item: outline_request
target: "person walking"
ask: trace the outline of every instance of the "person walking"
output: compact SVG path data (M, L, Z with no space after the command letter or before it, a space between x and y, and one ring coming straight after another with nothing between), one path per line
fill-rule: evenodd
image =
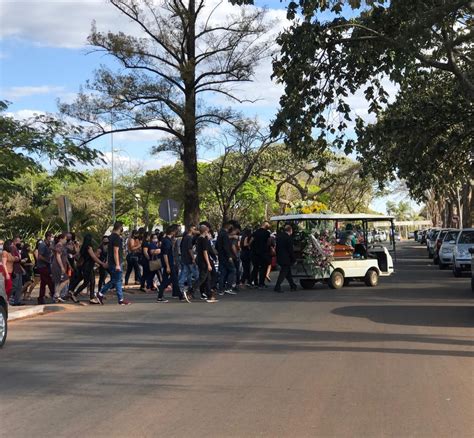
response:
M80 257L80 263L76 263L81 271L80 277L84 280L77 290L70 290L70 299L76 303L79 303L78 297L83 290L89 287L89 304L100 304L95 295L95 275L94 268L96 263L104 268L107 268L107 264L98 258L93 248L92 235L88 233L84 237L84 239L79 251Z
M38 247L37 270L40 276L40 288L38 300L39 305L45 304L46 287L48 287L51 297L54 298L54 285L51 274L52 255L53 237L52 232L48 231L45 235L44 241L39 243Z
M285 278L286 278L290 286L291 290L296 290L297 288L292 276L291 266L296 262L294 251L292 233L293 235L293 229L290 225L286 225L283 232L281 232L277 235L276 244L276 253L277 261L280 266L280 271L274 290L276 292L282 292L281 285Z
M9 299L13 296L14 298L15 288L15 284L16 276L14 270L15 263L19 261L19 257L14 255L12 251L13 245L13 240L9 239L5 241L3 250L2 255L2 263L4 267L5 283ZM21 303L17 305L22 305Z
M100 261L105 263L99 265L99 275L98 290L100 291L104 285L108 274L107 266L108 254L108 246L109 240L108 236L103 236L101 243L97 251L97 255Z
M24 305L22 302L23 276L23 269L21 265L21 240L18 236L13 239L12 244L10 248L10 253L14 258L12 276L12 289L13 305L16 306Z
M24 243L22 247L20 252L21 256L21 264L23 271L23 279L22 294L24 301L29 301L31 298L32 289L31 286L35 284L34 281L33 267L34 265L31 256L30 246L28 243Z
M140 291L147 292L146 285L147 287L147 280L150 275L150 265L149 267L150 258L149 249L150 245L151 233L144 230L141 241L141 250L140 263L142 267L142 274L140 282Z
M161 262L160 253L161 252L159 239L157 234L152 234L150 241L146 249L147 253L148 261L148 276L146 282L147 291L152 292L157 290L154 283L155 277L158 276L159 278L159 272L162 266Z
M165 303L169 301L164 298L164 290L171 284L173 288L173 292L178 296L180 301L189 303L190 301L186 291L182 291L179 287L177 270L175 264L173 246L173 240L176 236L178 232L178 225L174 224L168 227L162 241L161 246L162 268L162 281L158 289L157 303Z
M270 224L266 221L262 223L260 228L253 233L251 246L253 267L252 276L252 283L260 288L266 288L265 282L268 264L271 263L270 246L270 239L271 235L270 231Z
M240 256L242 267L242 271L241 284L244 285L246 284L249 285L252 283L251 274L251 252L250 247L252 235L250 227L243 230L240 242L241 251Z
M141 285L141 277L139 261L141 250L141 242L137 230L133 230L130 237L127 242L127 254L126 258L127 264L127 268L125 276L125 286L128 286L129 280L132 270L134 271L134 275L135 285Z
M232 295L237 295L232 289L235 282L235 273L234 254L232 250L232 244L230 238L230 234L233 229L231 222L225 222L218 234L216 245L217 253L218 251L219 275L219 295L223 295L226 293Z
M208 249L209 237L209 229L206 225L202 224L199 229L200 234L196 241L196 261L199 273L197 281L195 282L194 289L201 291L201 297L209 303L214 303L218 302L215 289L211 289L211 278L213 269L212 262Z
M195 225L192 225L188 227L186 232L182 238L180 243L181 263L181 271L179 277L179 286L181 290L185 290L185 283L187 288L187 292L194 300L194 290L193 285L198 279L199 274L193 247L195 242L198 231Z
M124 299L123 294L122 282L123 266L123 242L122 238L123 228L123 223L119 221L114 224L112 232L109 238L108 249L107 251L108 257L107 261L109 273L111 278L109 282L104 285L100 291L96 295L97 299L102 306L104 303L104 296L110 289L115 288L117 295L119 305L128 305L132 303Z
M56 237L53 252L53 258L51 267L51 271L54 284L54 302L59 303L66 302L69 288L69 284L68 267L69 269L68 260L67 235L63 233Z

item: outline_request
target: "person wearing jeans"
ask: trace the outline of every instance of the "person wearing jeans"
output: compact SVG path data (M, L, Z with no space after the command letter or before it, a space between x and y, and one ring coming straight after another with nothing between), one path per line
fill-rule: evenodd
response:
M108 266L111 279L108 283L104 285L102 289L97 293L96 297L102 306L104 303L103 299L105 294L114 287L116 291L119 305L129 305L131 303L123 298L123 288L122 281L123 267L122 269L123 261L123 243L121 235L123 232L123 222L116 222L114 225L113 230L109 238L108 252Z
M182 238L180 247L181 251L181 256L182 268L179 277L179 287L183 291L186 283L191 295L194 292L193 287L194 282L198 279L199 273L196 263L195 256L193 249L193 241L197 233L197 226L191 225L187 230L186 234Z
M176 293L180 301L185 301L190 302L188 297L186 291L182 291L179 287L178 278L174 261L173 246L172 238L176 236L178 229L178 225L170 225L167 229L161 245L161 253L163 270L162 275L162 280L159 287L158 292L157 302L162 303L169 302L164 297L164 290L172 283L174 293Z

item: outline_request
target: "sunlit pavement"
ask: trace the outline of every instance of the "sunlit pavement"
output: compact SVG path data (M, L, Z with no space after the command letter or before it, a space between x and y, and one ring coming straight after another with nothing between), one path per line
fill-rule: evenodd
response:
M134 305L125 307L117 306L113 298L104 306L90 306L11 323L8 344L0 353L0 436L17 437L109 436L216 437L242 436L427 437L474 437L474 301L468 277L454 278L450 271L441 271L431 263L422 247L410 242L400 248L395 276L381 279L378 288L369 288L360 282L335 292L320 284L315 290L276 294L270 291L245 290L235 297L225 296L217 304L172 302L157 305L152 295L131 295Z

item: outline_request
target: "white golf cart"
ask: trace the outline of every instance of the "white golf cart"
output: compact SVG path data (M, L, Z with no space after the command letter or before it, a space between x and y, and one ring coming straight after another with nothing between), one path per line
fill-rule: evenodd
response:
M373 287L377 286L380 276L389 276L395 271L391 251L395 257L394 218L390 216L363 214L339 214L329 213L327 214L291 214L272 217L271 220L277 222L277 230L281 230L287 224L292 225L294 232L294 248L297 261L293 269L293 276L299 279L300 284L303 288L310 289L318 282L327 282L330 288L337 289L349 285L350 281L364 281L367 286ZM314 235L322 233L328 234L331 240L336 242L334 255L328 264L327 268L315 271L308 262L308 256L303 254L301 240L298 236L304 235L309 237L302 246L313 245L315 254L322 250L320 242ZM390 240L388 244L375 243L369 237L369 224L375 224L379 227L385 226L390 228ZM355 231L350 234L357 234L359 239L353 246L343 244L344 235L348 229ZM368 244L369 240L374 243Z

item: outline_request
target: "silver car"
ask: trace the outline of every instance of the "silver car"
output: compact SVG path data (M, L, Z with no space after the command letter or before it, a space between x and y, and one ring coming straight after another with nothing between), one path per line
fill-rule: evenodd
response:
M439 250L438 257L439 262L438 265L441 270L445 269L452 263L453 259L453 252L457 237L460 231L458 230L452 230L448 231L444 237L443 241Z
M0 348L2 348L5 343L7 335L8 327L8 299L5 290L4 277L0 273Z
M471 270L471 255L469 251L470 248L474 248L474 228L467 228L461 230L457 238L456 243L454 247L453 254L453 273L455 277L461 276L462 272Z

